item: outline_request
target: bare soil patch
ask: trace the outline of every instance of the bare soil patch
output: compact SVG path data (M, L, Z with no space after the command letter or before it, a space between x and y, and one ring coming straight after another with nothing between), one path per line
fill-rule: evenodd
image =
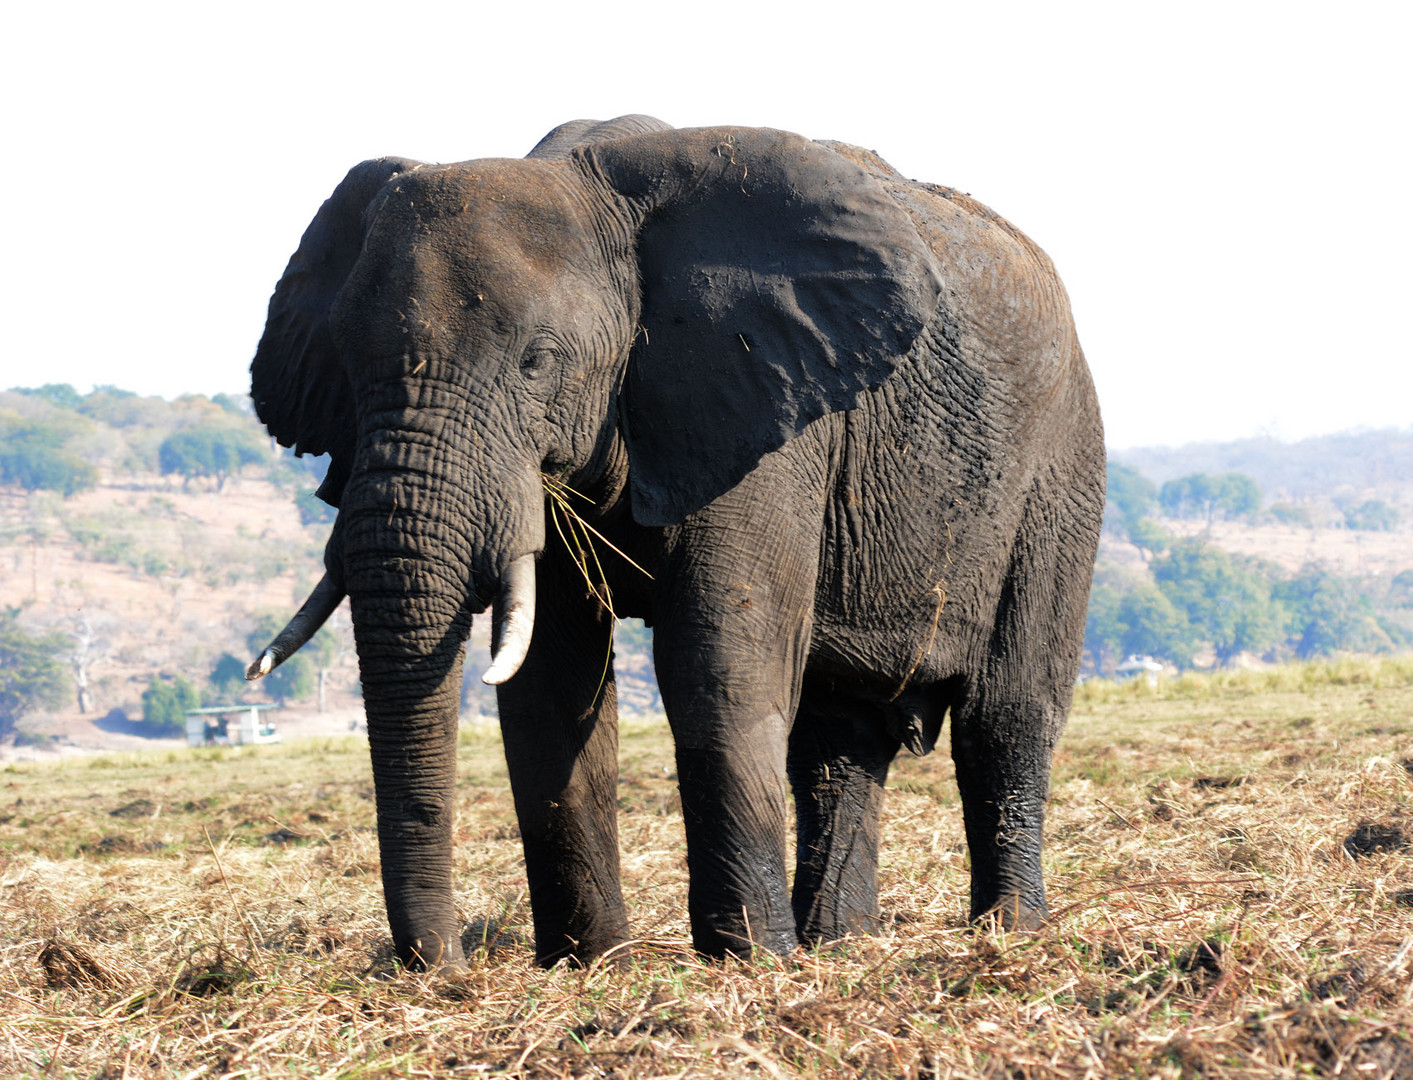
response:
M1165 519L1162 526L1178 536L1195 536L1207 533L1209 541L1226 551L1262 558L1293 572L1310 563L1319 563L1338 573L1348 575L1373 575L1390 578L1402 570L1413 568L1413 534L1405 529L1393 532L1300 528L1284 525L1254 525L1232 522L1215 522L1208 533L1206 523Z

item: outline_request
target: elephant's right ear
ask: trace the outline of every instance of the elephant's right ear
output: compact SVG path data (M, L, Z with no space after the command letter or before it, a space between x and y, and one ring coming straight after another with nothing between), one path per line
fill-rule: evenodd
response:
M293 447L297 454L331 454L331 465L317 495L335 507L352 466L354 443L353 402L349 378L330 334L329 311L362 250L364 210L392 177L415 168L420 163L400 158L381 158L360 163L351 169L308 226L271 297L264 331L251 366L251 394L258 417L281 445Z

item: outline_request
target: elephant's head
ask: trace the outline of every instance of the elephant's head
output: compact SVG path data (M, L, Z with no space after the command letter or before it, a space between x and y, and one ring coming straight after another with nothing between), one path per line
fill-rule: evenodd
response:
M779 131L723 128L674 131L620 121L585 132L568 124L526 159L493 159L434 167L387 157L357 165L316 215L276 289L251 374L257 413L281 443L333 459L320 496L341 510L327 551L327 582L254 668L267 670L300 644L347 589L352 599L371 735L416 748L420 732L454 723L456 660L472 614L496 601L500 631L492 682L511 677L528 641L533 617L533 559L546 543L542 472L606 502L625 499L640 526L670 525L732 487L765 455L828 411L846 408L889 376L938 305L940 273L906 214L875 178L824 145ZM379 775L379 810L430 824L446 812L428 795L385 792Z

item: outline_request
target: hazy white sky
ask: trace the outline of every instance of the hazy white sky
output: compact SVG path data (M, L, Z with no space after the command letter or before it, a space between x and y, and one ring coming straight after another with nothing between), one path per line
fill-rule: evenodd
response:
M1067 283L1114 447L1271 434L1287 439L1355 427L1413 423L1410 172L1412 8L1394 3L1020 3L784 4L714 0L712 4L475 2L169 4L137 2L28 4L4 17L0 61L4 104L2 386L113 383L145 393L242 391L270 292L310 216L353 162L385 153L436 161L524 154L547 129L567 119L647 112L679 126L725 123L774 126L874 148L907 175L961 187L1014 221L1050 253Z

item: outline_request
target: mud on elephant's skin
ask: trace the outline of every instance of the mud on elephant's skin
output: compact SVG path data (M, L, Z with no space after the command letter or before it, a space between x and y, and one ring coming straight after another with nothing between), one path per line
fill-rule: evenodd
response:
M876 925L879 816L887 770L897 751L930 752L948 715L972 863L971 914L1031 927L1047 914L1039 854L1050 763L1071 699L1104 494L1100 416L1064 291L1046 255L1006 221L960 192L906 180L873 153L770 129L673 129L647 117L564 124L525 157L432 166L390 157L356 165L317 214L276 288L251 374L258 415L282 444L332 458L320 495L340 510L327 547L325 582L250 672L256 677L299 647L346 593L351 599L375 778L384 889L396 952L408 965L462 963L450 867L458 688L471 616L493 605L499 710L530 885L538 960L590 960L630 938L618 873L616 687L602 672L612 624L547 517L546 481L579 491L587 521L652 576L602 555L616 610L654 625L656 670L675 743L688 849L694 945L709 956L831 940ZM788 781L799 830L792 894L785 863Z

